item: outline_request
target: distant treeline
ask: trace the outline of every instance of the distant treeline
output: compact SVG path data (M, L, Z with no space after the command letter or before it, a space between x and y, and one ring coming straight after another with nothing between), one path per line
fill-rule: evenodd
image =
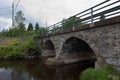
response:
M28 28L25 27L25 24L21 23L22 24L18 24L20 25L16 27L12 27L8 29L3 29L1 33L0 31L0 36L3 37L23 37L35 35L41 35L42 34L42 30L46 29L42 27L41 28L37 22L34 29L34 27L33 27L32 23L29 23Z
M26 20L23 13L21 12L23 11L18 11L16 14L14 22L14 25L8 29L4 29L0 32L0 36L3 37L21 37L26 36L24 37L28 36L37 35L41 35L43 31L44 30L46 29L44 27L40 27L38 23L37 22L35 26L34 27L32 23L29 23L28 27L26 29L24 22Z
M35 26L32 25L32 23L29 23L28 27L26 29L24 22L26 20L23 13L21 12L23 11L18 11L16 14L14 24L14 26L10 28L5 30L4 28L2 32L0 32L0 36L5 37L21 37L26 36L24 37L29 36L30 36L34 35L39 36L43 34L50 33L54 33L62 31L60 30L64 31L72 29L74 27L78 27L82 25L84 24L82 23L80 18L79 17L75 17L75 16L69 18L65 20L63 18L63 21L59 24L61 25L58 24L53 26L53 27L49 32L49 28L40 27L38 23L37 22Z

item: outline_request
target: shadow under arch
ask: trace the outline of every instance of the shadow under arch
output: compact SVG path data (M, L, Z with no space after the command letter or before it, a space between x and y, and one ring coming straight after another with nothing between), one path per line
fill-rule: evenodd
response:
M44 45L44 49L53 50L54 50L54 46L51 40L47 40Z
M48 41L45 41L44 45L44 49L42 53L42 56L48 57L53 56L55 56L55 50L53 42L50 40L46 40Z
M69 63L76 61L76 62L79 61L94 60L95 63L96 59L96 56L94 52L90 47L88 43L87 43L83 40L80 39L76 37L71 37L67 39L64 43L62 47L62 52L60 53L60 57L63 58L69 62L70 60L71 62Z

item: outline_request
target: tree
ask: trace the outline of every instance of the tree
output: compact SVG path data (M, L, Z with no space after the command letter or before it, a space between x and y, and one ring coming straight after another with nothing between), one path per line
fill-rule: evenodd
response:
M18 28L19 26L19 35L20 37L24 35L26 31L25 24L21 23L22 24L19 24Z
M22 11L18 11L16 14L15 19L15 26L11 28L10 28L7 30L3 29L2 34L3 36L8 37L20 37L24 36L24 35L26 31L24 22L25 20L24 13L23 15Z
M6 30L4 28L2 31L2 36L5 37L6 35Z
M40 29L39 25L40 24L36 23L35 28L35 32L37 33Z
M69 18L65 20L66 19L63 19L61 24L62 24L59 28L56 24L52 30L53 33L58 32L60 32L62 30L70 30L74 27L78 27L82 25L81 19L79 17L73 16Z
M29 23L27 30L28 31L33 31L33 27L32 23Z
M25 20L26 20L23 13L21 12L23 11L19 11L16 13L15 20L15 26L19 26L22 22L23 25Z
M81 22L79 17L71 16L73 17L68 18L67 20L63 20L62 27L63 25L64 29L66 29L70 28L74 26L75 27L81 25Z
M19 35L20 37L24 35L25 31L25 26L24 21L26 20L22 11L18 11L16 14L15 19L15 27L19 27L18 28ZM17 31L12 30L15 32ZM15 30L16 30L16 29L15 28Z

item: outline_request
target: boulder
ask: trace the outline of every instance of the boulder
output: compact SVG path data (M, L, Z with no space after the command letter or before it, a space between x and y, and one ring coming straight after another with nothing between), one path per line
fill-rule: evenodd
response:
M58 58L54 57L52 58L48 58L45 63L47 65L56 66L60 65L64 65L64 62L62 58Z

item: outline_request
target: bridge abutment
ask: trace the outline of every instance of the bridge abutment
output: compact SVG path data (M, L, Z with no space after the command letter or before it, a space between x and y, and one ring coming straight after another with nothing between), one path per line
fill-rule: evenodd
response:
M54 50L49 50L45 49L47 50L43 50L41 54L42 54L43 57L52 57L56 56L56 54Z

